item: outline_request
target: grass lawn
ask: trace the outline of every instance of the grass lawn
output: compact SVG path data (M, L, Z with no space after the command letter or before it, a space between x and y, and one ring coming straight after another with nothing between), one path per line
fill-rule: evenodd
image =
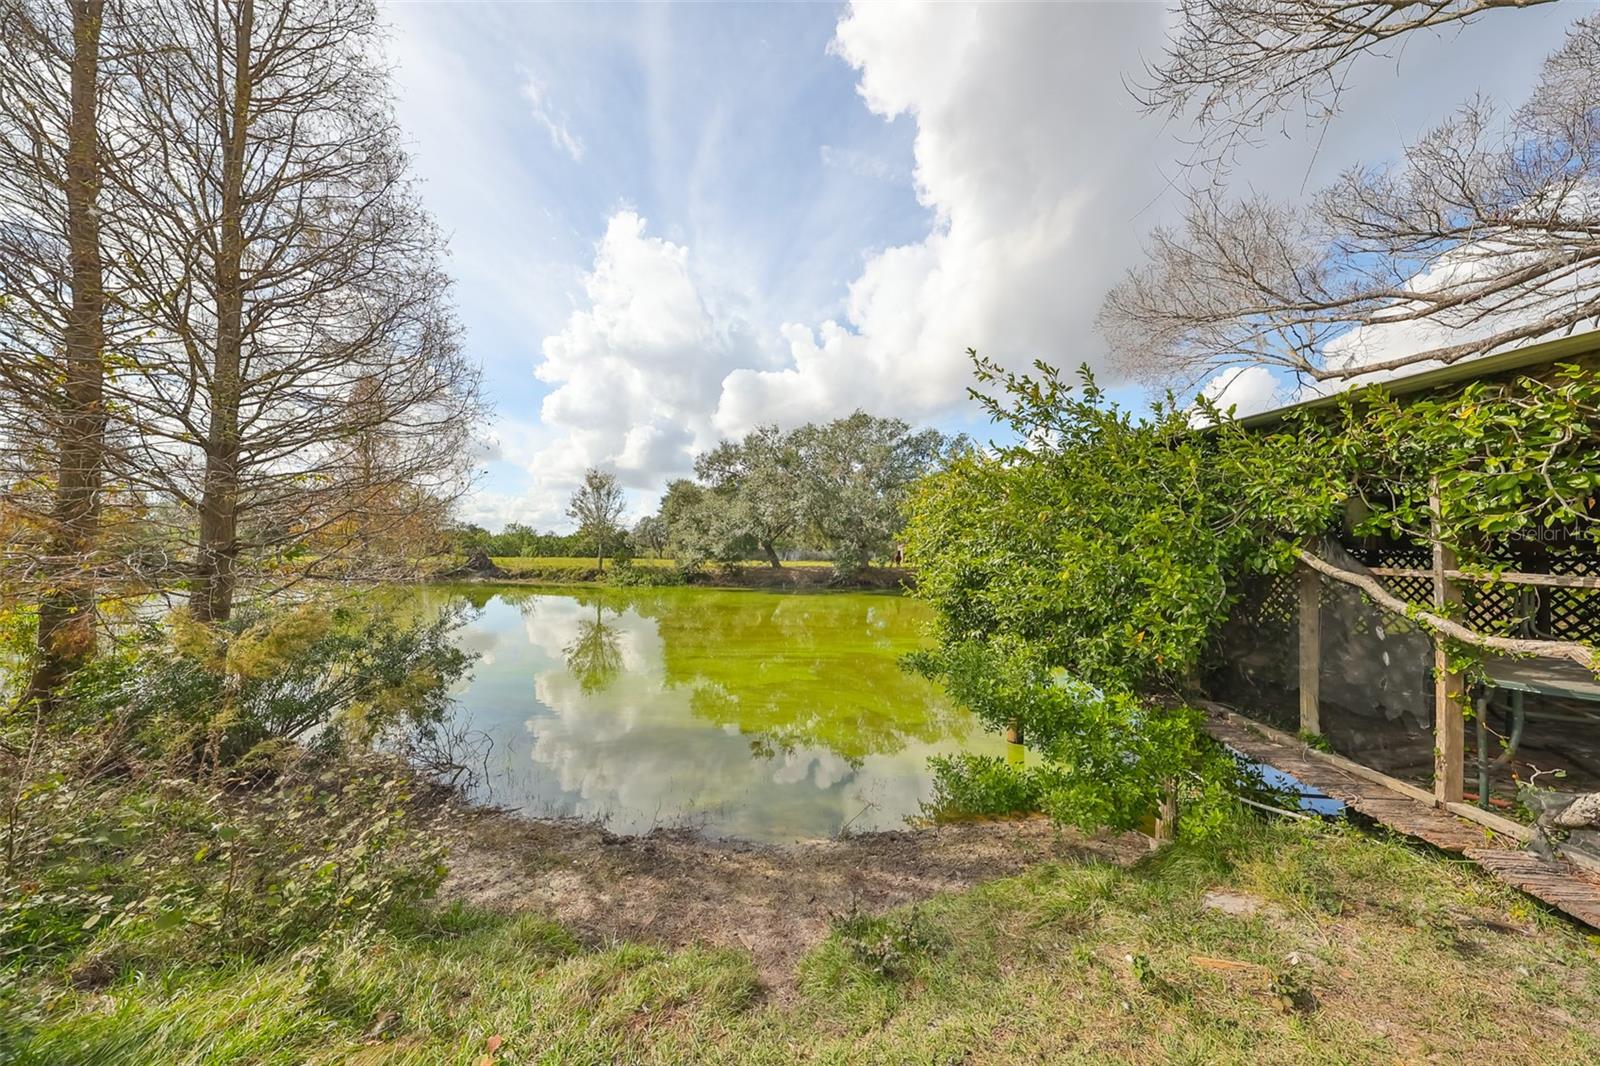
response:
M595 557L535 557L513 556L509 557L493 557L492 561L504 569L511 571L531 569L546 570L591 570L595 568ZM632 560L632 565L671 568L674 560L640 557ZM606 564L607 570L616 564L613 560L607 559Z
M797 991L782 997L764 992L743 952L583 943L543 918L448 910L421 927L329 953L321 964L286 959L200 970L124 975L102 991L77 991L60 978L13 991L12 1009L42 1003L33 1018L0 1033L0 1058L29 1063L576 1063L1329 1062L1593 1063L1600 1060L1600 962L1595 941L1470 868L1345 828L1280 824L1244 828L1228 846L1173 847L1128 869L1100 863L1053 864L879 918L852 918L802 961ZM1206 903L1207 892L1230 892L1231 912Z

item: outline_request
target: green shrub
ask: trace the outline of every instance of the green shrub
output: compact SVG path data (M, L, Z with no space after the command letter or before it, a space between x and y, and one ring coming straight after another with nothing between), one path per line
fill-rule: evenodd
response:
M449 707L448 688L471 662L447 641L450 620L405 628L380 619L302 605L213 629L179 619L168 625L146 624L128 641L78 673L48 718L16 706L0 723L1 752L21 752L4 770L6 822L0 826L0 969L24 968L77 951L75 966L91 984L150 959L254 957L331 939L358 938L431 895L443 876L442 849L425 794L431 787L396 758L373 751L437 729Z
M1038 376L1014 374L980 361L979 382L1000 387L999 397L978 396L994 419L1013 428L1019 443L992 454L970 452L921 482L908 504L907 551L918 567L917 594L935 608L934 647L910 659L995 732L1019 723L1032 750L1052 767L1049 782L1010 782L978 763L946 766L946 795L966 801L1031 800L1054 815L1086 829L1135 827L1146 818L1173 782L1183 790L1185 831L1202 831L1236 810L1228 796L1234 765L1203 730L1203 716L1174 696L1187 690L1216 625L1228 615L1235 575L1287 566L1288 556L1266 524L1241 521L1241 477L1217 462L1213 440L1195 432L1190 410L1170 400L1137 419L1109 402L1085 369L1079 386L1065 382L1054 368L1038 363ZM956 772L973 780L955 785Z
M1052 766L1016 767L997 757L962 753L951 756L934 756L928 761L933 775L934 797L922 804L922 813L936 820L948 820L963 817L1000 816L1037 812L1043 809L1046 795L1060 780L1060 772Z

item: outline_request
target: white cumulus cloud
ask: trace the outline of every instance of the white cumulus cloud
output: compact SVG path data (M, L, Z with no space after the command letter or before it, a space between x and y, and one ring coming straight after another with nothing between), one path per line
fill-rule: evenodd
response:
M706 280L730 274L727 249L692 224L656 236L634 210L615 211L597 245L576 307L543 343L536 376L552 387L528 434L509 424L498 442L502 456L527 470L537 487L524 503L548 508L546 497L565 495L590 465L614 470L634 492L634 510L648 508L665 479L688 472L694 452L767 421L790 425L864 410L925 421L965 412L969 346L1014 368L1041 357L1063 367L1086 362L1113 381L1093 319L1106 288L1140 257L1144 235L1175 208L1162 168L1186 153L1176 131L1142 114L1124 79L1163 47L1164 14L1159 5L853 3L839 18L831 50L854 71L861 104L888 122L904 116L914 123L913 174L916 195L932 222L917 239L879 246L876 231L863 231L858 246L869 249L834 314L770 321ZM1375 80L1371 99L1352 95L1350 120L1331 127L1326 155L1346 159L1390 151L1407 125L1430 121L1462 91L1440 64L1414 63L1431 80L1400 93ZM1290 194L1322 179L1308 167L1309 143L1252 170L1249 181L1267 194ZM1208 385L1208 393L1244 413L1276 402L1280 385L1265 371L1247 370ZM903 163L819 139L811 148L825 165L892 180ZM523 93L556 144L576 158L584 151L538 83L529 79ZM802 228L794 254L807 254Z
M1213 403L1223 412L1230 412L1240 418L1270 410L1281 405L1283 401L1282 388L1276 375L1266 366L1230 367L1211 377L1200 390L1201 394Z
M919 199L933 212L934 226L924 239L872 255L849 289L843 321L784 326L790 363L777 369L740 368L725 383L716 416L717 427L732 432L775 417L786 422L835 415L855 407L916 417L935 415L962 403L970 378L969 345L1014 366L1040 356L1059 363L1101 362L1102 346L1091 325L1104 285L1137 254L1140 209L1160 188L1160 178L1148 165L1150 136L1127 136L1137 113L1116 72L1137 63L1138 44L1159 42L1160 11L1026 5L967 6L863 4L853 6L838 25L833 49L859 72L858 90L867 107L887 119L909 114L916 121L915 178Z
M556 387L544 398L539 416L545 444L532 450L523 463L542 483L573 484L590 465L616 472L626 486L654 490L664 479L688 472L695 452L713 445L718 437L710 420L724 377L735 367L749 365L757 356L741 321L712 313L691 272L688 248L648 234L646 220L630 209L614 213L597 247L593 267L584 282L585 306L572 312L562 331L544 339L536 377Z

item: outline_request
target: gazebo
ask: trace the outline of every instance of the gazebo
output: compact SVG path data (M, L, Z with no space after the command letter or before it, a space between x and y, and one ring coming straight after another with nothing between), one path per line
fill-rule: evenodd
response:
M1514 819L1518 788L1533 780L1569 791L1600 791L1600 685L1582 647L1600 642L1600 555L1593 540L1564 534L1509 537L1477 547L1493 565L1465 569L1437 537L1408 541L1355 535L1359 514L1351 514L1318 545L1309 545L1295 574L1251 582L1218 640L1206 684L1215 700L1269 731L1281 743L1287 735L1348 775L1511 837L1527 838L1527 827ZM1600 373L1600 331L1591 331L1385 381L1385 392L1402 403L1424 396L1446 396L1476 380L1514 389L1571 365ZM1423 624L1417 612L1503 635L1472 677L1452 670L1437 624ZM1270 432L1292 428L1291 414L1331 411L1339 397L1327 396L1241 419L1246 430ZM1570 855L1584 863L1588 842L1575 833Z

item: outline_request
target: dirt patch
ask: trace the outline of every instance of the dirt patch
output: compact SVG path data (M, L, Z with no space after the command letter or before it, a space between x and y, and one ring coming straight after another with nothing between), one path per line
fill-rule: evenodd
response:
M1251 894L1234 892L1221 889L1215 889L1205 893L1201 903L1203 907L1234 917L1250 917L1267 907L1263 900Z
M1047 860L1132 862L1149 851L1147 838L1134 834L1088 837L1039 819L971 823L910 831L866 834L835 841L778 846L709 841L689 832L660 830L643 837L619 837L589 824L532 820L494 811L473 811L462 819L443 896L506 911L535 911L559 920L591 943L627 939L677 947L696 943L749 950L764 984L782 996L793 988L797 960L827 935L832 917L852 910L877 911L1006 876Z

